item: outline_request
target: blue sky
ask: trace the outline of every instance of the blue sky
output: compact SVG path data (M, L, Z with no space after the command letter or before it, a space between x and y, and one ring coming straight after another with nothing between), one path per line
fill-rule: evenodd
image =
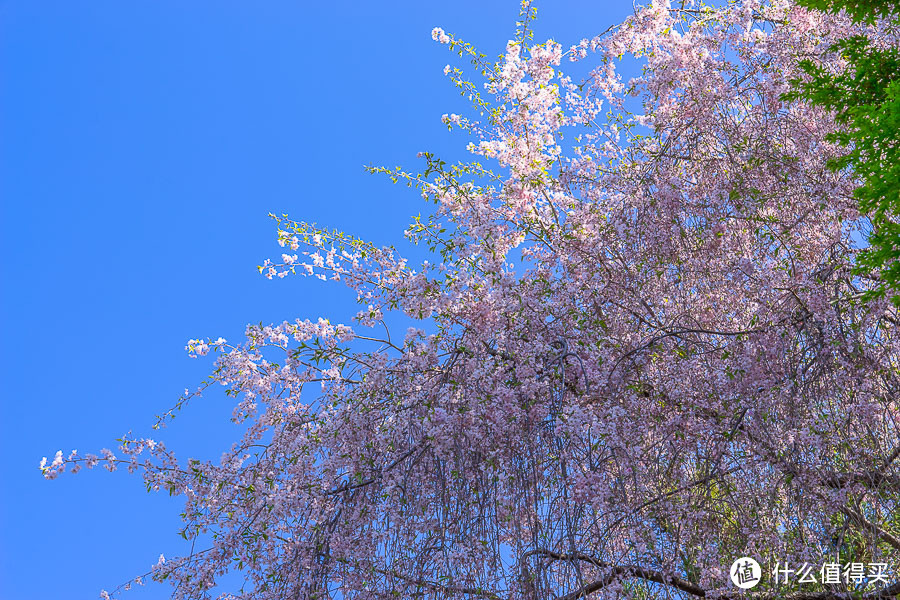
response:
M146 571L161 553L174 556L185 549L177 533L182 501L144 491L139 476L95 470L44 481L37 467L41 458L62 450L98 451L129 430L146 435L155 415L169 408L185 387L195 387L211 369L212 360L189 360L183 346L190 337L239 338L246 324L328 316L333 322L348 322L357 309L347 288L310 279L265 280L255 269L266 258L280 256L269 211L341 228L379 244L402 243L410 216L427 209L415 193L364 172L364 164L417 166L416 153L425 149L456 158L467 140L440 124L441 113L464 112L467 106L441 72L456 57L430 39L430 29L440 25L496 57L515 30L516 2L238 2L0 0L0 243L2 247L0 479L0 597L13 599L90 598ZM236 435L226 422L231 408L222 396L209 396L156 436L184 456L218 457ZM536 39L554 38L565 46L601 32L632 10L629 2L540 2ZM165 598L170 588L154 585L126 597Z

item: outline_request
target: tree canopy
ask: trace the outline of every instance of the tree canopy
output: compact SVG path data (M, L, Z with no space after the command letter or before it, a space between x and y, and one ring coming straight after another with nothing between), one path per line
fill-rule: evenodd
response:
M433 209L407 229L407 238L432 250L433 261L413 265L394 248L381 248L342 232L276 216L282 256L259 267L265 276L310 275L347 284L362 305L352 325L306 320L247 327L245 341L190 340L192 355L216 354L216 367L204 388L220 383L234 402L241 438L218 462L180 459L160 440L134 436L98 456L61 453L42 467L47 478L94 464L140 471L148 488L184 496L184 534L197 548L188 555L159 561L150 577L173 583L173 598L211 598L223 573L236 571L246 582L235 598L333 598L524 599L736 597L728 572L735 557L755 557L766 573L753 598L875 598L900 592L898 577L846 572L835 581L774 581L771 567L825 562L895 565L900 555L898 399L900 347L897 309L883 296L859 303L879 282L854 275L863 220L855 196L859 181L850 170L828 168L843 156L848 122L800 99L784 100L805 56L822 56L817 68L838 69L841 58L823 51L857 26L844 16L807 10L781 0L742 0L717 7L655 1L606 33L570 46L532 40L533 8L525 2L515 37L496 64L438 27L432 37L468 61L485 85L468 80L461 65L444 70L475 107L470 116L445 115L447 126L469 132L472 161L453 164L424 152L422 170L372 169L416 190ZM642 61L642 75L625 82L617 66L625 55ZM594 61L583 82L565 75L564 61ZM403 334L390 329L392 314L415 320ZM873 29L872 44L896 46L896 38ZM177 409L197 402L197 393L180 398Z

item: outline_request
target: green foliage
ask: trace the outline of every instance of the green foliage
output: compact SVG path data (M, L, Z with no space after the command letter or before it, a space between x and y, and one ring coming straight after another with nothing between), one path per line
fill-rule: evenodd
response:
M900 3L896 0L798 0L797 4L805 7L824 11L835 12L843 11L857 22L863 22L872 23L877 17L888 17L892 15L896 16L900 10Z
M861 211L871 219L874 229L868 239L869 246L860 255L857 265L859 274L876 275L878 279L877 287L865 299L880 297L890 293L894 302L900 305L900 188L900 53L896 47L875 47L865 35L854 35L842 39L830 48L848 62L844 72L833 73L811 60L804 60L799 64L809 78L791 80L793 89L785 99L803 99L834 112L838 122L847 127L843 132L830 136L829 140L845 146L848 151L844 157L831 163L832 169L852 168L863 182L855 192ZM874 23L877 18L889 19L892 26L900 26L900 0L798 0L802 6L836 12L842 9L857 22Z

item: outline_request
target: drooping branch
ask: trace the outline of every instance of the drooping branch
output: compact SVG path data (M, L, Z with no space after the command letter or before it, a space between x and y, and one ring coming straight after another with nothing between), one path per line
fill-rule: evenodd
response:
M623 577L637 578L670 586L698 597L704 597L706 593L704 589L678 576L666 576L660 572L634 565L614 565L582 553L559 553L544 549L536 549L523 554L522 561L533 555L541 556L557 561L582 561L603 569L610 570L608 574L601 579L586 584L578 590L560 598L559 600L576 600L596 591Z

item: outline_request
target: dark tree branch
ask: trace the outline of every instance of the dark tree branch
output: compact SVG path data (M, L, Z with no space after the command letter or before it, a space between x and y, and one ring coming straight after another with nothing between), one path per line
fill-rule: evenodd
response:
M583 561L609 572L602 578L595 580L564 596L559 597L558 600L581 600L620 579L639 579L668 586L699 598L707 598L707 591L699 586L676 575L666 575L658 571L634 565L614 565L582 553L563 554L543 549L536 549L523 554L523 560L532 555L542 556L557 561ZM790 595L741 593L732 595L719 595L715 597L719 600L846 600L852 596L848 593L826 591L828 592L799 593ZM900 581L884 588L856 597L860 600L878 600L897 597L900 593Z

